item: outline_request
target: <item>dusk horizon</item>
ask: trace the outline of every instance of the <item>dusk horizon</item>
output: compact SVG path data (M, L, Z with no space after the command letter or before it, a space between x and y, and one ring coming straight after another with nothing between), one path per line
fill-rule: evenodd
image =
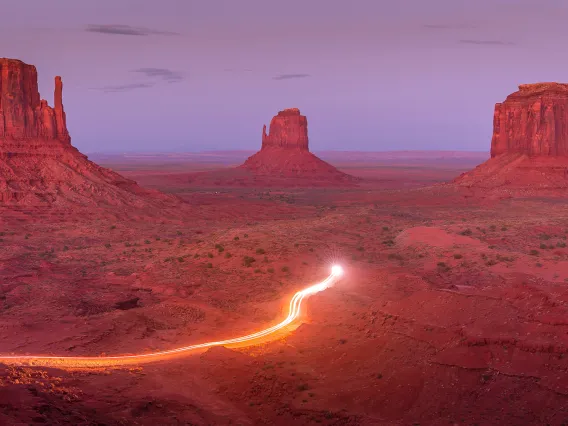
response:
M191 152L259 149L262 128L281 109L297 106L308 119L311 151L364 151L426 150L487 151L491 137L494 106L523 83L566 80L566 59L553 53L561 48L568 8L561 1L479 1L474 3L437 0L426 4L410 0L392 4L360 0L354 8L337 1L302 3L290 0L286 9L276 9L259 0L197 2L173 0L160 2L108 1L79 5L68 0L50 3L34 2L33 9L11 0L4 10L12 19L2 29L2 56L21 60L37 66L41 96L53 104L53 76L63 77L63 99L73 145L83 152Z

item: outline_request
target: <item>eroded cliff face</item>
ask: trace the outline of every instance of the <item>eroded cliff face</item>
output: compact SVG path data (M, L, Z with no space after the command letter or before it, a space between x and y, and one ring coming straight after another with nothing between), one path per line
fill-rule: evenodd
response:
M266 124L263 128L262 143L261 149L271 148L294 149L305 151L309 151L308 142L307 117L300 114L300 110L295 108L281 110L277 115L273 117L270 123L269 134L266 133Z
M55 77L54 106L50 107L47 101L40 98L37 81L37 71L35 66L26 64L19 60L0 58L0 203L40 204L67 203L71 206L83 205L120 205L145 206L148 199L165 200L169 198L159 193L143 190L136 183L90 161L73 146L66 124L66 116L63 105L62 82L61 77Z
M247 169L257 175L286 178L298 178L307 181L318 182L325 181L332 185L342 182L354 183L359 180L340 171L330 164L320 159L309 151L309 147L307 123L307 118L301 114L298 108L283 109L271 120L269 134L266 133L266 126L263 127L261 150L247 159L241 168Z
M568 156L568 84L556 83L521 84L518 91L508 96L504 102L496 104L494 114L494 127L491 145L491 158L504 154L525 154L531 156Z
M65 143L70 143L70 139L66 124L65 114L62 101L62 82L60 77L55 77L55 105L52 109L45 100L41 100L38 90L36 67L14 59L0 58L0 146L8 142L31 140L58 140Z

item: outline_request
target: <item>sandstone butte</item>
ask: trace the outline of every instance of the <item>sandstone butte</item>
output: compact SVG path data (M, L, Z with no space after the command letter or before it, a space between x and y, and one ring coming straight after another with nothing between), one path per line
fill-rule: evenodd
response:
M463 174L454 180L456 184L469 187L551 189L568 188L568 84L549 82L544 83L524 84L519 86L519 90L509 95L504 102L495 104L493 123L493 134L491 142L490 159L473 170Z
M54 106L50 107L47 101L39 97L36 67L14 59L0 58L0 203L40 204L69 201L86 205L103 203L114 204L128 203L135 204L140 201L138 195L150 195L154 197L165 197L152 191L143 190L136 183L91 162L72 145L66 122L66 115L63 104L63 85L61 77L55 77Z
M240 167L259 175L303 178L318 181L323 180L356 182L357 178L344 173L328 163L322 160L309 151L308 124L306 116L301 115L299 108L289 108L281 111L271 119L268 135L266 125L263 126L261 150L249 158Z

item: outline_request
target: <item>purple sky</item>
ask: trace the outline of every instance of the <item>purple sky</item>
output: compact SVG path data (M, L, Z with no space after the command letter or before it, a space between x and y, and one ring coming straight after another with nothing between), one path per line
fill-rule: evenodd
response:
M494 102L501 101L520 84L541 81L568 81L568 56L565 49L568 38L568 2L564 0L214 0L99 0L90 2L74 0L3 0L0 33L0 56L16 58L38 66L41 95L53 105L53 76L62 74L64 85L64 103L74 145L84 152L137 151L182 151L252 149L260 148L262 127L280 109L297 106L308 118L311 150L371 150L430 149L489 150Z

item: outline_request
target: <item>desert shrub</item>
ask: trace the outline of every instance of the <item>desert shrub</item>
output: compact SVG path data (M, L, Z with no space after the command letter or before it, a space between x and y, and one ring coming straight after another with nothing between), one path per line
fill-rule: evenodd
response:
M557 242L556 246L560 248L564 248L566 247L566 243L561 241Z
M116 225L113 225L109 228L112 230L116 229Z
M253 271L256 273L261 273L262 272L261 269L258 268Z
M299 247L299 243L295 243L294 246L295 248Z
M247 267L249 267L257 260L253 257L247 256L244 256L243 259L243 265Z
M227 259L232 257L231 253L227 252L226 251L225 258L227 258Z
M206 263L206 268L212 268L213 267L212 263Z
M178 259L178 263L179 261L180 263L184 262L184 258L182 257L178 257L177 261Z
M143 242L146 244L151 244L151 241L147 239Z
M288 266L283 266L281 269L282 272L289 272L289 270L290 270Z
M464 257L461 255L461 254L457 253L453 255L454 259L460 259Z
M357 250L361 252L365 251L364 250L364 247L360 246L356 248L358 249Z
M233 239L234 241L238 241L239 239L238 235L237 237L236 235Z
M215 244L215 247L218 251L220 253L224 251L224 247L220 244Z
M309 386L306 384L301 384L297 386L297 390L300 391L304 391L309 389Z
M263 248L260 248L256 249L256 254L265 254L265 250Z
M471 229L467 228L469 229L466 229L460 232L461 235L466 236L472 235L472 233Z
M395 244L393 240L391 239L387 239L389 240L385 240L384 239L383 244L389 246L393 246Z
M32 235L30 234L25 234L25 238L24 236L25 239L30 239L28 238Z
M534 249L532 250L530 250L529 254L531 255L535 255L535 256L539 254L539 251Z
M514 259L513 257L510 257L498 255L496 256L499 261L511 262L515 260Z
M388 231L389 229L389 227L387 226L383 226L382 229L384 231Z
M390 253L388 256L389 259L396 260L403 260L403 256L399 255L401 254Z
M543 234L545 233L541 234L540 234L539 238L542 240L549 240L551 237L547 234Z
M501 231L507 231L508 228L504 226L501 228Z
M105 246L108 250L109 249L111 248L111 244L110 243L106 243Z
M182 232L178 230L176 233L179 237L180 236L184 234Z
M346 344L347 342L347 340L343 338L341 339L339 339L339 343L342 344Z
M199 258L200 256L197 252L194 256L195 259Z
M486 262L487 267L488 266L492 266L497 264L499 262L495 261L497 260L491 259Z
M271 267L266 270L270 273L274 273L275 272L274 268Z
M535 266L538 267L542 267L542 264L540 263L536 263Z
M308 263L304 261L301 263L304 265L308 265Z
M489 226L490 231L496 231L496 225L490 225L490 228Z
M543 243L541 243L540 246L541 249L547 249L547 245Z
M446 263L444 262L438 262L437 265L438 267L442 267L443 268L447 267Z
M210 252L208 253L207 254L208 259L209 258L213 258L215 256Z
M311 252L314 252L314 249L313 248L309 248L310 253Z
M64 246L63 249L63 251L68 251L69 249L69 247L68 246Z
M246 232L244 235L244 238L248 238L248 234Z

